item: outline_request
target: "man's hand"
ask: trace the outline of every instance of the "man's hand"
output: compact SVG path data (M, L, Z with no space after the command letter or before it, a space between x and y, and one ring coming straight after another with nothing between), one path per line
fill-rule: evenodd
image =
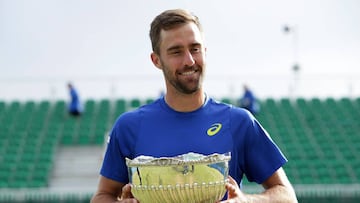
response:
M228 199L224 201L218 203L256 203L273 202L296 203L298 202L296 196L295 192L286 175L282 168L280 168L266 180L262 184L265 190L261 193L257 194L246 194L240 190L240 188L236 182L232 177L228 176L229 182L224 185L227 190L228 194Z
M139 201L133 197L132 193L131 192L131 184L127 184L115 181L111 179L107 178L103 176L100 176L99 184L98 189L95 193L91 200L91 203L113 203L117 202L130 203L139 203Z
M228 199L220 202L218 203L236 203L247 202L247 200L244 194L240 189L240 188L236 182L233 178L229 176L229 178L228 176L229 182L225 184L225 187L228 192Z
M122 189L122 193L121 195L120 202L127 203L139 203L138 200L135 199L131 192L131 184L126 184Z

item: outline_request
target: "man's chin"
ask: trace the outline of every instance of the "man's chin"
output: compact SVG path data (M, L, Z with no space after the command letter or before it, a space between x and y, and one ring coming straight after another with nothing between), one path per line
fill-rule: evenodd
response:
M188 89L181 91L185 94L192 95L192 94L196 94L200 89L200 87L195 87L197 88L191 88L193 89L188 88Z

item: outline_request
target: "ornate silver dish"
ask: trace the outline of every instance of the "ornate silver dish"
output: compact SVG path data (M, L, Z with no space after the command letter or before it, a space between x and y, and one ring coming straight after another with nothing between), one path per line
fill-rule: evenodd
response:
M230 153L222 154L212 154L207 156L195 153L188 153L174 157L165 157L157 158L146 156L139 156L132 160L128 159L126 161L128 168L130 181L132 184L132 194L142 203L213 203L223 198L226 192L225 188L225 184L227 180L228 172L228 163L231 157Z

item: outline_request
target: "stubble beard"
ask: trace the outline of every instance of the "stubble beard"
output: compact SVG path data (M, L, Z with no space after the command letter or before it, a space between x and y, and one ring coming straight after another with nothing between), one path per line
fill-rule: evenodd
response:
M200 76L196 78L189 78L191 79L183 78L185 79L179 78L179 77L176 73L174 77L171 73L166 67L167 66L163 66L163 73L165 78L168 82L172 86L179 92L185 94L192 94L196 92L201 88L203 79L203 71L202 73L203 68L198 66L194 67L187 67L187 69L191 69L196 70L200 72Z
M201 78L196 78L198 79L193 79L183 82L179 80L173 81L175 82L170 82L173 86L174 87L180 92L186 94L192 94L196 92L200 89L201 85ZM190 83L192 84L189 84Z

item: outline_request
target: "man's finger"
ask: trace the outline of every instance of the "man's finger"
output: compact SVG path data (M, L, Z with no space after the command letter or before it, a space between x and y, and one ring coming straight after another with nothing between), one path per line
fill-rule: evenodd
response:
M131 186L130 184L126 184L122 189L122 192L121 199L132 198L133 198L133 196L131 192Z
M229 182L233 185L237 185L237 182L230 176L228 176Z

